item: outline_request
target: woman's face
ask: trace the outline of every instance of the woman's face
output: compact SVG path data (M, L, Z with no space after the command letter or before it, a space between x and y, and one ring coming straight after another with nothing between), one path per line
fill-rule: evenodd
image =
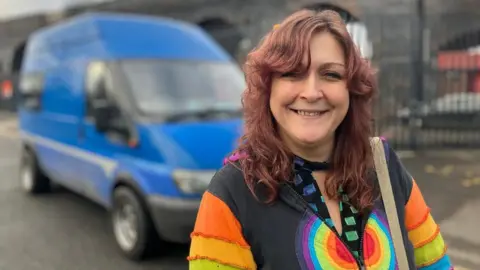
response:
M345 56L341 45L329 32L321 32L313 35L310 44L310 51L311 65L307 75L299 76L292 73L280 74L272 79L270 102L270 109L278 125L281 138L291 147L300 148L320 146L327 143L333 143L335 131L346 116L349 106L349 95L346 85L346 69ZM304 61L309 60L305 54Z

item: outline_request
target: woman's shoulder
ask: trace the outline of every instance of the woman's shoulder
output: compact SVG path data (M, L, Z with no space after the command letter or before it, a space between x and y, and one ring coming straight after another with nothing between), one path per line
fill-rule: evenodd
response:
M382 139L384 146L385 154L389 172L391 183L392 181L392 189L399 189L401 193L405 199L407 201L410 196L411 191L413 186L413 178L405 167L401 160L394 149L390 146L387 140ZM393 190L394 192L398 190Z
M217 197L223 201L230 206L237 205L240 200L244 200L249 197L250 191L244 179L244 175L239 163L237 159L237 161L229 161L224 164L216 173L213 177L206 191Z
M240 185L245 185L244 177L243 172L240 166L239 162L227 162L218 170L212 178L208 188L210 191L215 190L227 189L230 190Z

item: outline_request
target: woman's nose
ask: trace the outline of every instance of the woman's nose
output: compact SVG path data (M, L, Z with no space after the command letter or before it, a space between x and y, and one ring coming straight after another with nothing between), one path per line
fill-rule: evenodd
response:
M323 98L323 92L321 89L321 84L313 77L315 76L309 76L309 77L302 86L303 88L301 92L301 98L306 100L310 102L316 101L317 100Z

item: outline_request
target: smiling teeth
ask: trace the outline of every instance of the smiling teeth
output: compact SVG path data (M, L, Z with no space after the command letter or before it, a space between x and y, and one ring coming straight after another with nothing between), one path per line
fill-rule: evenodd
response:
M298 110L297 112L299 115L308 116L318 116L322 113L318 112L312 112L302 111Z

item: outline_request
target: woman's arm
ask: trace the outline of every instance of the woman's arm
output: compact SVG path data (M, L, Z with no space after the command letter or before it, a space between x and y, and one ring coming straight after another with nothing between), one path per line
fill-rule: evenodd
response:
M411 175L405 168L393 149L384 141L384 145L388 153L386 153L388 159L390 174L399 179L400 189L402 196L402 200L405 205L405 223L409 239L414 249L415 265L417 269L428 270L446 270L453 269L450 259L446 253L447 249L441 234L440 229L434 220L419 188L416 182Z
M409 238L414 247L415 263L418 269L433 269L444 270L453 269L453 267L447 254L446 255L447 248L441 235L439 226L435 222L430 213L430 209L426 204L420 190L415 181L411 179L412 183L412 187L409 198L405 207L405 221Z
M203 196L197 217L194 230L191 235L192 239L190 251L190 256L188 257L190 270L207 270L256 269L256 265L254 261L250 247L243 237L241 225L226 203L217 196L207 190Z

